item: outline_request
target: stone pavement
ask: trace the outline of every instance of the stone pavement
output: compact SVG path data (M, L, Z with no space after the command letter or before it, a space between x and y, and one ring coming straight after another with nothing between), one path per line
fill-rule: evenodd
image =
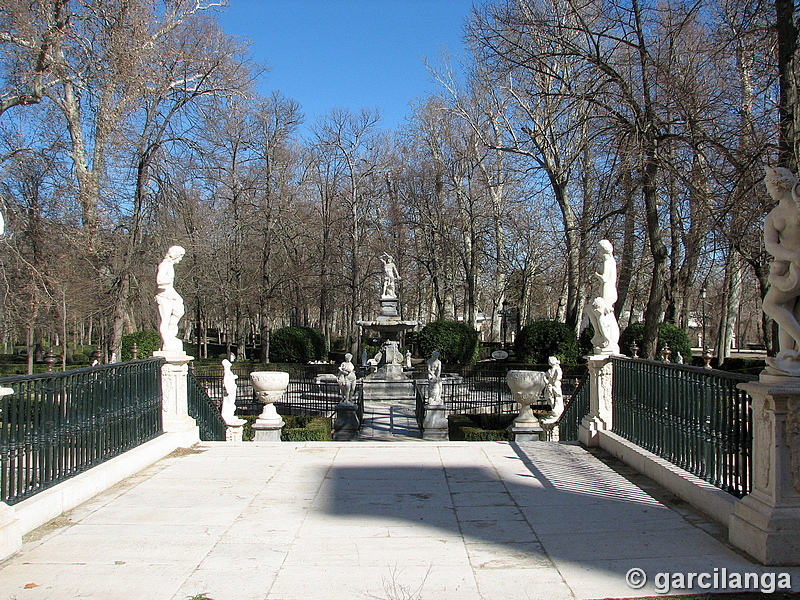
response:
M396 400L391 402L365 402L363 423L359 435L358 441L422 441L415 414L416 406L415 400Z
M433 599L437 600L572 599L652 595L656 573L789 572L798 590L800 569L765 569L741 556L716 538L720 530L654 485L575 445L553 443L365 442L355 443L206 443L166 458L28 536L21 553L0 564L0 600L53 600L181 600L203 593L216 600ZM627 571L641 567L650 579L642 590L633 590L624 583Z

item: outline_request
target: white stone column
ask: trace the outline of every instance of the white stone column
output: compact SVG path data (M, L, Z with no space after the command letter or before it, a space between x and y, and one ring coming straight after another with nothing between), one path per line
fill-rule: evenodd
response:
M751 493L740 500L734 508L729 524L729 540L766 565L800 565L800 379L784 377L780 379L796 381L790 385L762 381L739 384L752 398L753 430L752 448L753 484Z
M199 428L194 419L188 415L188 388L187 384L188 364L194 358L184 353L180 353L164 351L155 351L152 356L165 358L166 362L162 367L162 424L164 433L178 433L182 435L181 447L188 447L200 441L199 434Z
M612 404L613 380L613 367L610 355L595 355L588 358L588 366L590 381L590 413L583 417L579 430L579 442L586 446L599 446L598 432L611 430L613 426Z
M4 502L0 502L0 561L16 553L22 547L22 534L15 509ZM0 397L11 395L15 392L12 388L2 387L0 390Z

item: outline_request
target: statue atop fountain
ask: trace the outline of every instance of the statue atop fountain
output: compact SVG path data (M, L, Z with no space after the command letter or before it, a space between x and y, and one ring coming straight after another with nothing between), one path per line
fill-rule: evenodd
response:
M377 320L357 322L362 328L374 331L378 334L381 347L380 358L375 370L364 378L364 394L366 399L392 399L414 397L413 382L404 372L404 356L400 349L400 333L418 326L418 321L406 321L401 318L400 304L397 294L397 283L400 279L397 267L391 255L385 253L380 256L383 267L383 278L380 299L379 297L380 309Z

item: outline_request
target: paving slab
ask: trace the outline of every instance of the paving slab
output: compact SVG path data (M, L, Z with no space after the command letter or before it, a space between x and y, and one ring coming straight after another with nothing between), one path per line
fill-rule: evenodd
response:
M215 600L300 600L406 598L415 600L582 599L655 595L654 578L660 573L712 572L723 568L741 573L789 572L795 591L800 591L800 569L765 569L726 544L717 526L645 478L626 471L609 458L574 445L553 443L429 442L403 444L387 441L280 443L206 443L183 455L163 460L28 536L20 553L0 564L0 600L59 600L93 598L104 600L182 600L203 593ZM641 568L650 580L641 590L628 587L625 576L633 568Z

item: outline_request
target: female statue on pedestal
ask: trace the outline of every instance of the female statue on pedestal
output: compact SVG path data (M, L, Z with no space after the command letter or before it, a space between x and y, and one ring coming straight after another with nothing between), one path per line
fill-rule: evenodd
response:
M392 256L385 252L380 258L384 266L384 280L382 294L382 298L396 298L396 281L400 279L398 271Z
M178 324L185 311L182 297L177 292L174 287L175 272L174 265L180 262L185 253L185 249L180 246L171 246L158 268L156 279L157 287L159 291L155 297L158 307L160 322L159 330L162 340L162 351L183 353L183 343L178 339Z
M766 250L774 257L768 279L770 287L763 300L761 309L779 325L779 352L777 357L767 357L768 373L775 375L788 375L800 377L800 325L797 320L800 316L800 240L800 182L788 169L780 167L766 167L765 183L770 196L779 203L767 216L764 223L764 239Z
M614 305L618 299L617 286L617 271L612 244L607 240L601 240L598 244L602 254L602 265L601 272L594 274L600 281L599 295L592 300L588 307L588 315L594 329L593 345L595 354L619 354L619 348L618 342L620 334L614 311Z
M345 361L341 363L338 369L339 373L337 377L337 381L339 386L343 402L348 403L352 403L357 379L355 372L355 368L352 362L352 353L345 353Z
M439 358L440 354L438 351L432 351L431 358L427 360L428 376L428 404L442 404L442 385L441 372L442 366Z

